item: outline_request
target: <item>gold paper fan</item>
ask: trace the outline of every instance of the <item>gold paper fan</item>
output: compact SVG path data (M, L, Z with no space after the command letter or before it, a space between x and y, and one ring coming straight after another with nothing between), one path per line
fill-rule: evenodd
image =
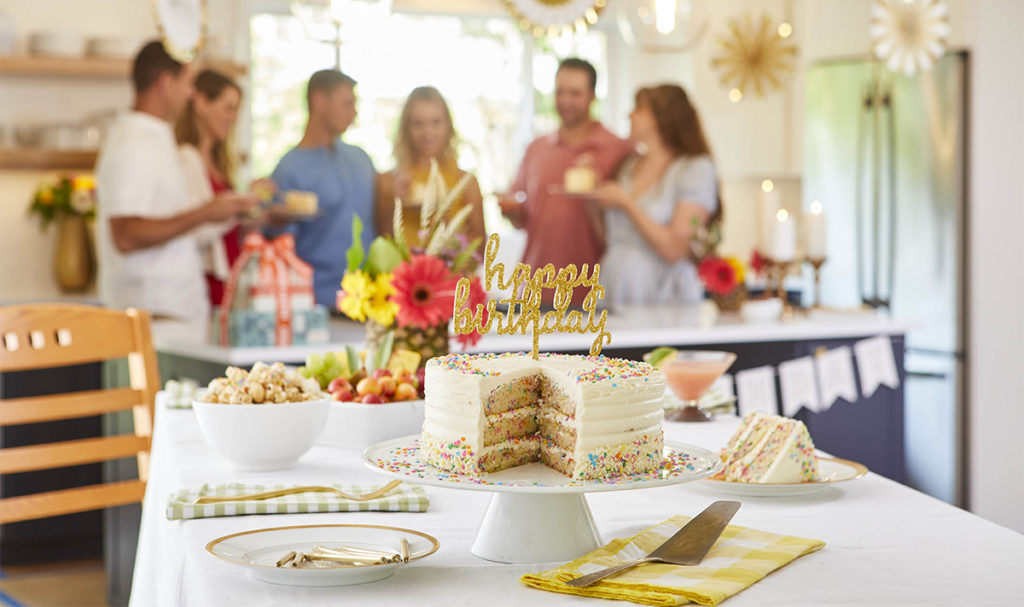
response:
M796 47L786 41L792 29L788 24L775 25L771 17L764 15L757 20L747 13L742 19L733 18L729 20L726 32L715 39L720 51L712 60L711 65L720 71L720 81L723 86L734 89L730 97L738 90L735 101L750 90L760 97L767 91L779 89L782 85L782 78L793 70L796 52Z
M877 0L872 7L869 31L875 55L886 62L888 69L910 76L930 69L937 59L944 54L950 32L948 5L942 0Z
M547 35L552 36L573 32L582 33L588 27L597 23L600 14L606 5L608 0L501 0L506 8L523 30L529 31L535 36Z

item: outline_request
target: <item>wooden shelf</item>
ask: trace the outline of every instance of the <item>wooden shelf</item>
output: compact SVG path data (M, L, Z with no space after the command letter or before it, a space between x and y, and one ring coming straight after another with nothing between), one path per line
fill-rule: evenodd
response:
M85 58L77 58L34 56L13 56L0 56L0 75L5 76L13 75L77 77L92 78L108 78L127 79L130 73L131 59L118 59L89 57ZM211 61L200 62L200 67L207 66L222 72L231 77L245 76L247 70L246 66L225 61Z
M93 170L97 159L98 150L52 150L36 148L10 149L0 149L0 170Z

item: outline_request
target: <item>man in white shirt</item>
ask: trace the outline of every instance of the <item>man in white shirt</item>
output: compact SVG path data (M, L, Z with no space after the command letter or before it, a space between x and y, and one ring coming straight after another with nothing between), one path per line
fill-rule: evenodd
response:
M210 312L201 259L194 232L202 225L229 220L246 212L259 201L252 194L224 193L197 207L189 197L173 131L173 123L183 111L192 92L193 66L180 63L169 56L159 41L146 44L135 58L132 73L135 95L133 110L118 117L107 137L97 162L99 294L105 305L118 308L133 307L148 309L154 317L154 333L178 340L205 341Z

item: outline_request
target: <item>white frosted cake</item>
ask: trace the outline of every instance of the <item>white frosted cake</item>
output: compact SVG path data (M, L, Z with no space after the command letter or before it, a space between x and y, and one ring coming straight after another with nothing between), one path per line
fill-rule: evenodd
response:
M814 446L806 426L799 420L756 412L752 412L745 416L739 428L722 451L723 469L712 478L719 480L750 483L794 483L820 481Z
M420 444L421 454L428 463L442 470L471 475L493 472L539 460L573 479L595 479L649 471L660 468L663 454L662 401L665 388L665 374L646 363L595 356L541 354L538 361L521 354L451 354L429 360L426 367L425 419Z

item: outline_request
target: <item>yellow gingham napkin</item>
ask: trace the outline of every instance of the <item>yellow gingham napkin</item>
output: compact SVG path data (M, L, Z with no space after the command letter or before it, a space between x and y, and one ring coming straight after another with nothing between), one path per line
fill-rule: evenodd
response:
M823 541L775 534L732 525L727 527L699 566L681 566L658 563L642 564L584 588L576 588L563 583L572 579L643 557L663 543L691 519L686 516L678 516L669 519L630 538L614 540L601 548L567 564L544 572L524 575L520 580L527 585L544 590L576 595L627 601L647 605L670 606L693 602L703 605L716 605L750 586L768 574L801 556L820 549L825 545Z

